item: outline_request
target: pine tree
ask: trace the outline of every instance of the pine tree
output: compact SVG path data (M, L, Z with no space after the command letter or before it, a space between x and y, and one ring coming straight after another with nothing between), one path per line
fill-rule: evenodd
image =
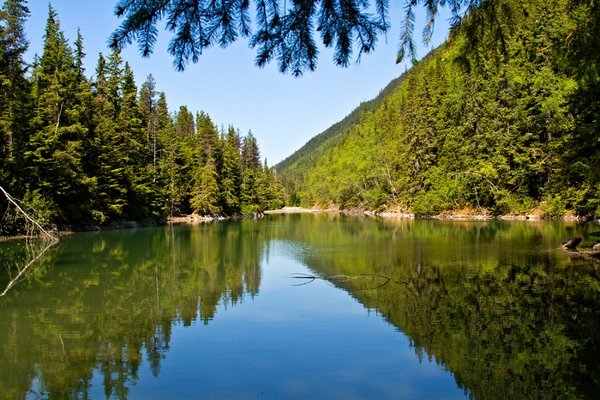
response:
M218 174L214 159L211 154L204 165L196 171L196 173L193 179L193 185L191 193L191 200L190 202L194 212L204 215L214 215L219 213L222 211L218 204L219 202Z
M175 118L175 127L176 135L181 138L186 140L190 140L194 138L195 132L195 126L194 115L188 110L187 106L184 105L180 107Z
M139 97L139 104L146 128L146 145L148 153L151 155L152 164L155 168L157 162L158 142L158 125L157 114L156 81L152 74L150 74L142 85Z
M166 201L165 207L167 211L167 215L170 217L182 214L186 209L185 201L188 196L189 179L187 178L186 169L191 163L191 159L185 157L183 149L188 147L184 141L177 135L173 121L169 115L166 97L164 92L160 92L157 108L159 135L162 151L159 161L159 165L161 180Z
M33 132L24 155L28 173L36 177L36 186L61 213L62 219L66 221L79 218L80 209L71 200L81 194L82 185L86 180L82 166L82 146L86 131L80 120L77 77L79 73L72 52L62 31L55 11L50 6L46 29L43 55L36 66L37 70L33 72L34 116L32 120Z
M165 92L160 92L158 96L157 109L156 113L157 117L159 133L164 131L164 130L173 126L173 120L169 112L166 96ZM161 135L158 136L161 138Z
M117 49L112 51L107 60L106 69L106 75L107 79L106 86L108 100L112 103L115 114L119 114L121 102L123 100L122 85L124 77L123 62L120 52L121 51Z
M261 207L262 210L274 210L283 207L284 203L284 189L282 183L278 181L272 169L268 165L267 160L265 157L262 172L262 178L263 186L262 191L263 191Z
M242 171L249 169L254 171L258 171L261 168L260 155L257 142L251 131L243 139L242 143L241 154L241 167Z
M0 164L0 182L10 179L8 175L20 169L17 165L22 159L23 147L28 135L28 121L30 117L30 107L31 103L29 83L25 76L26 65L22 59L29 46L24 31L24 23L29 14L25 0L6 0L0 12Z
M222 156L220 176L220 190L223 210L230 215L239 213L240 209L240 192L241 178L239 148L239 136L234 128L231 125L228 129L226 137L221 140L221 152Z
M115 108L109 97L108 76L108 68L104 56L100 54L97 61L93 101L95 113L95 153L96 159L94 163L97 169L96 177L97 181L96 198L93 214L94 221L101 224L113 220L117 220L123 217L125 207L127 203L127 184L124 178L124 169L121 162L127 157L119 152L124 146L117 136L117 116Z
M259 201L259 192L258 187L260 183L261 167L260 160L260 156L256 140L250 131L248 135L243 138L242 142L240 159L241 181L240 197L242 213L247 215L252 214L260 210Z
M77 207L79 209L75 218L81 220L90 220L94 203L95 193L97 181L95 177L97 171L94 163L96 158L95 148L93 99L92 86L90 80L86 78L83 64L85 56L83 38L83 36L78 28L74 49L73 90L75 94L72 109L67 111L71 119L71 129L76 129L80 131L81 135L80 156L83 175L82 175L78 192L79 200Z
M117 134L122 138L123 146L121 153L127 157L127 162L123 165L130 189L128 196L128 216L135 219L144 218L157 218L161 216L164 200L158 177L158 171L155 162L151 163L142 155L146 154L144 144L145 136L142 112L139 106L137 89L133 74L128 63L126 63L120 86L122 97L117 126Z
M196 116L196 136L200 152L199 164L203 165L207 161L210 156L215 157L219 136L218 132L209 115L203 112L199 112Z

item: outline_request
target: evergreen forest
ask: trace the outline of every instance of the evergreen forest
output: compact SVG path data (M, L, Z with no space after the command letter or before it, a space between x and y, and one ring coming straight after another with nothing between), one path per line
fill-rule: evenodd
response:
M35 216L44 223L79 228L119 223L123 221L159 220L193 212L203 215L247 215L282 206L283 191L265 162L261 160L258 144L251 132L244 136L232 126L219 128L205 112L191 112L183 105L175 113L169 110L165 93L158 91L154 76L149 75L139 89L129 64L122 59L118 49L107 55L100 54L92 78L87 76L83 66L86 57L83 38L80 32L71 46L61 29L57 13L50 7L45 31L43 53L30 64L23 59L28 47L24 24L29 13L24 0L6 0L0 12L0 186L36 212ZM1 203L3 216L0 234L13 234L24 227L7 202Z
M498 0L481 2L481 7L469 10L459 28L451 31L448 40L405 73L369 107L363 104L345 119L309 142L294 154L275 167L286 188L286 202L297 205L411 212L417 215L433 215L449 211L467 211L494 215L535 213L547 217L573 215L600 218L600 5L597 1L577 0L541 1Z

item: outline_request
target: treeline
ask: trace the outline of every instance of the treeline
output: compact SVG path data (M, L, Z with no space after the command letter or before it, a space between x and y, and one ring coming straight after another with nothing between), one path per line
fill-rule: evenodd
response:
M498 214L539 212L551 217L569 213L585 216L600 216L600 54L599 4L592 1L499 0L492 2L483 2L481 8L471 10L461 28L452 33L449 41L411 69L395 92L385 98L376 110L362 114L360 122L346 130L340 140L315 160L302 164L302 160L277 165L278 172L285 181L288 198L303 205L358 207L376 210L393 209L424 215L465 208Z
M250 133L244 137L233 127L218 129L207 114L200 112L195 115L184 106L174 113L169 111L165 94L157 91L155 79L150 75L138 91L132 70L116 50L106 57L100 53L93 78L86 77L83 65L85 54L81 32L71 47L61 29L56 12L50 7L45 31L43 52L30 66L22 59L28 45L24 30L24 23L29 13L24 0L5 0L0 17L0 185L38 211L43 221L74 225L93 225L113 223L124 220L163 219L167 216L193 212L214 215L252 214L268 208L281 206L282 191L266 164L261 162L257 141ZM3 218L1 233L11 233L19 228L19 221Z

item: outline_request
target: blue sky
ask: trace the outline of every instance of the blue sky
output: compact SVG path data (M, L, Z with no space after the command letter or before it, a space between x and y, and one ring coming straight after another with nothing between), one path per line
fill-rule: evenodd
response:
M257 138L263 156L272 165L290 155L310 139L344 117L362 102L373 98L393 79L399 76L407 68L406 64L395 64L401 18L401 1L391 1L392 30L386 38L382 36L374 53L363 56L360 64L352 63L347 69L333 66L331 51L322 47L317 70L297 78L279 73L275 62L261 69L254 65L255 50L250 49L245 38L224 49L214 47L205 52L197 64L190 64L184 72L176 72L167 49L170 33L162 31L152 57L141 58L135 43L125 49L121 55L131 65L139 86L150 73L156 78L158 90L166 93L170 110L175 111L182 105L187 105L191 112L206 111L218 126L234 125L244 134L250 130ZM75 40L77 28L81 28L86 52L86 69L88 77L93 74L99 53L108 54L107 39L120 22L113 13L116 0L52 0L51 4L58 14L62 29L71 44ZM30 47L28 55L30 62L35 53L41 54L44 30L48 12L48 0L29 0L28 5L31 14L26 26ZM448 33L447 16L441 15L436 24L432 45L439 45ZM420 29L418 24L414 34L419 45L419 56L424 56L432 47L425 48L420 41ZM417 15L417 23L423 21L425 17Z

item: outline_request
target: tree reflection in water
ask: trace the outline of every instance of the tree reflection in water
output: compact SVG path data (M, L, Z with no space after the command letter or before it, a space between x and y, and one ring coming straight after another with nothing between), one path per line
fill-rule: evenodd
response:
M369 310L375 310L410 338L415 354L441 362L473 398L596 398L600 390L600 275L598 262L586 259L573 260L553 249L565 234L563 224L447 223L428 221L405 221L395 222L341 217L304 215L269 217L262 221L243 220L193 227L171 227L77 235L44 253L38 270L0 299L0 384L5 398L43 397L48 398L89 398L94 375L101 374L105 397L126 398L132 385L140 380L139 369L145 359L154 375L160 375L161 363L168 355L175 325L210 324L218 309L228 308L258 294L262 279L261 265L271 254L272 242L284 243L285 256L296 259L337 288L343 289ZM18 253L14 246L1 245L0 252L2 261Z
M253 228L255 220L202 226L196 229L161 228L78 235L63 241L59 246L47 252L41 268L24 283L16 286L0 302L0 384L5 398L22 398L32 390L42 397L55 398L88 398L93 372L97 368L102 374L106 397L126 398L129 386L138 380L138 369L143 359L147 359L154 375L160 374L160 365L169 349L172 327L176 324L188 326L198 320L206 324L214 318L218 304L235 304L247 296L255 296L260 285L260 260L263 255L265 236ZM3 261L18 252L12 245L1 248Z

